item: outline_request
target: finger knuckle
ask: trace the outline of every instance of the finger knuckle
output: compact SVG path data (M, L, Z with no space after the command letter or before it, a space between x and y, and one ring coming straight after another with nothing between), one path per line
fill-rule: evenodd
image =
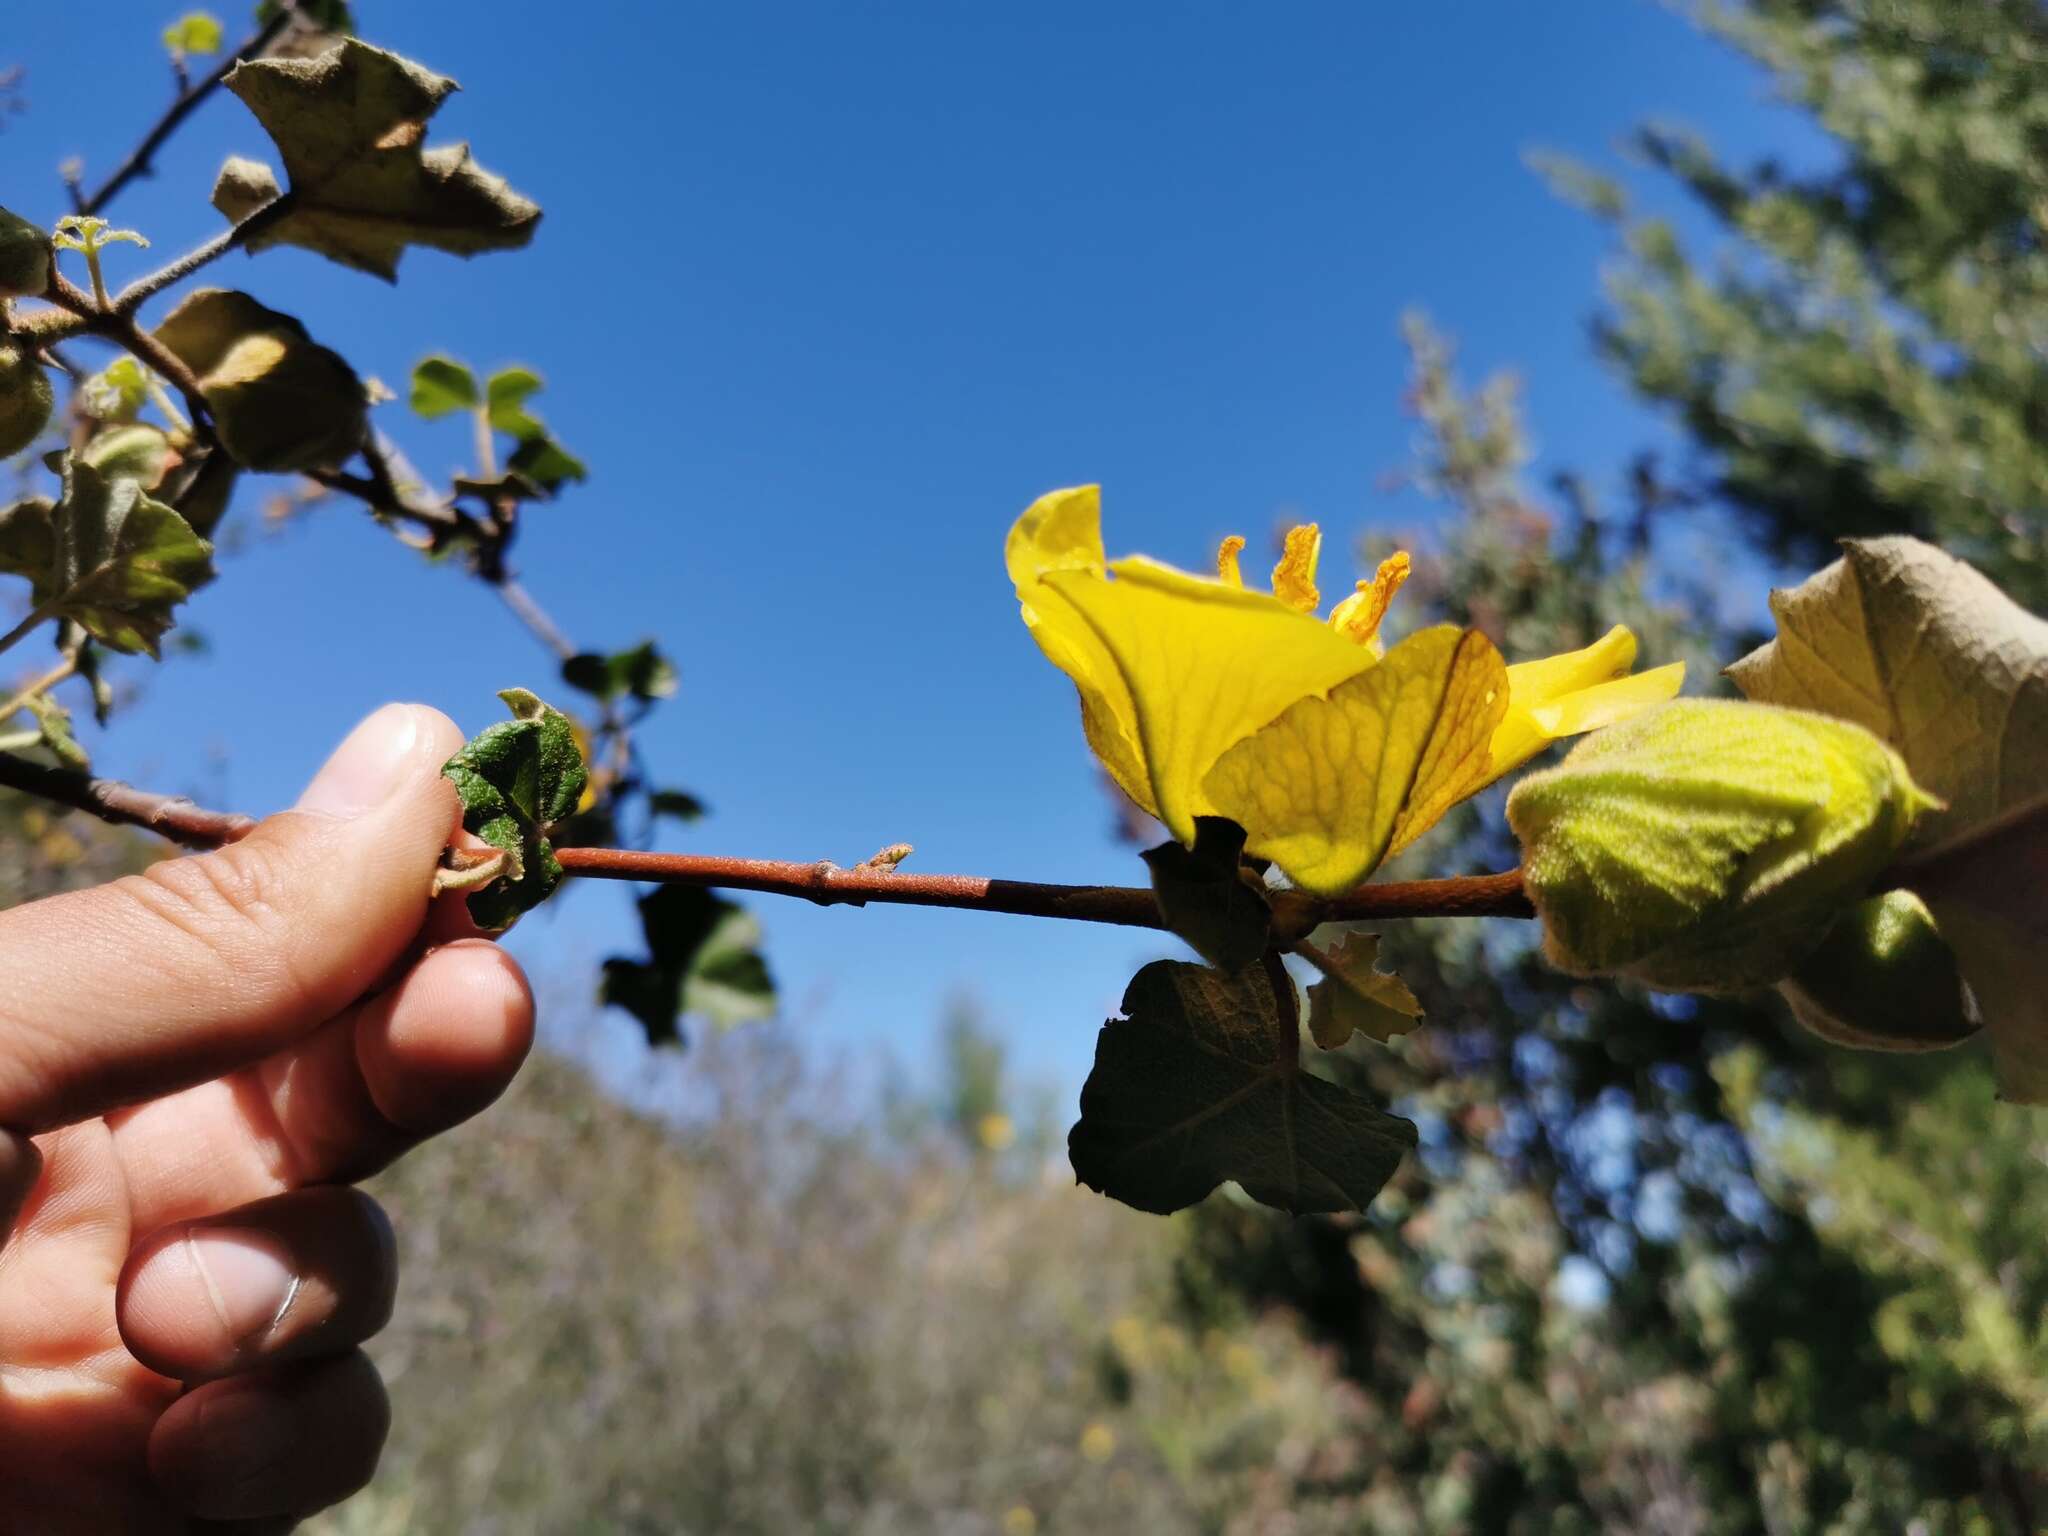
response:
M294 963L294 916L287 894L291 883L287 858L254 838L199 857L163 861L121 883L121 888L151 921L175 932L235 987L261 985L299 994L308 990Z

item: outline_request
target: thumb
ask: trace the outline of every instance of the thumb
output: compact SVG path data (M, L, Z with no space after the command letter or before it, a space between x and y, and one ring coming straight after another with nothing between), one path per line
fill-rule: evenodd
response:
M448 717L419 705L391 705L365 719L321 769L294 811L268 818L244 840L212 853L163 861L140 875L0 913L0 973L9 979L0 1001L0 1126L35 1132L156 1096L252 1063L316 1027L370 987L412 942L426 912L433 869L458 820L454 791L438 770L464 739Z

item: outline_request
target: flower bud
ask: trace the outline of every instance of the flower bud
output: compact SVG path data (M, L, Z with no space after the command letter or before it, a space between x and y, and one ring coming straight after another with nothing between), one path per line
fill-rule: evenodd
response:
M1789 975L1897 852L1920 811L1936 803L1918 789L1899 756L1863 727L1817 714L1725 700L1678 700L1590 736L1556 768L1527 777L1508 798L1507 817L1522 845L1525 887L1542 920L1551 963L1573 974L1628 976L1669 990L1719 992L1765 985Z
M11 345L0 344L0 457L11 456L29 445L48 423L53 407L53 390L46 372L26 351Z
M51 246L48 232L0 207L0 299L40 296L48 288L51 266Z
M1948 1048L1970 1037L1981 1027L1953 954L1923 902L1909 891L1892 891L1862 902L1841 917L1818 948L1778 987L1798 1021L1813 1033L1836 1044L1865 1049L1914 1052Z

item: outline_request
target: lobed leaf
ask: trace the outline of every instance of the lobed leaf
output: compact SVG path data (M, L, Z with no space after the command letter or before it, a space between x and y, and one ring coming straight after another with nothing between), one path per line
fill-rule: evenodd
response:
M1888 537L1844 541L1842 557L1799 586L1771 594L1780 635L1727 670L1750 698L1813 709L1863 725L1896 749L1921 784L1946 803L1925 817L1920 841L1949 844L2048 795L2048 622L2024 610L1969 565L1918 539ZM1984 888L1921 891L1944 940L1954 949L1982 1011L2004 1094L2027 1103L2048 1103L2048 1023L2038 1000L2048 997L2048 952L2025 937L2034 912L2048 906L2048 870L2021 861L1997 875L1984 862Z
M1330 964L1322 979L1308 987L1310 1034L1318 1046L1326 1050L1338 1049L1357 1033L1383 1043L1420 1025L1425 1010L1408 986L1398 976L1375 969L1382 938L1377 934L1350 934L1326 954Z
M474 409L480 402L476 378L469 368L456 360L442 355L434 355L423 360L412 369L410 384L410 406L415 413L426 419L434 420L459 410Z
M426 124L457 83L406 59L349 38L314 59L271 58L241 63L224 83L253 112L279 150L290 184L291 209L249 243L252 251L291 243L392 281L406 248L420 244L463 256L526 246L540 217L539 207L475 163L466 144L423 149Z
M1378 1109L1361 1095L1301 1071L1295 1031L1282 1025L1273 993L1261 973L1234 978L1206 967L1161 960L1138 971L1122 1000L1123 1017L1106 1022L1099 1036L1094 1064L1081 1095L1081 1117L1069 1135L1069 1157L1080 1182L1135 1209L1164 1214L1195 1204L1228 1178L1259 1202L1297 1214L1365 1209L1416 1142L1415 1126Z

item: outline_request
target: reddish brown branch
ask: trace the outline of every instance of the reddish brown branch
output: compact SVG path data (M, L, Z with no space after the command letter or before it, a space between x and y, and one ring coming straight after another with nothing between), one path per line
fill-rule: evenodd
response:
M252 817L203 809L187 799L145 791L117 781L42 765L13 754L0 753L0 785L85 811L113 824L139 826L191 848L214 848L241 839L257 826Z
M978 877L839 868L832 864L668 854L601 848L557 849L564 870L584 877L685 884L802 897L823 904L909 904L1156 928L1164 927L1150 888L1049 884ZM86 811L110 822L143 827L192 848L214 848L245 836L256 823L246 816L207 810L185 800L0 753L0 784ZM1499 874L1368 886L1319 905L1321 920L1342 921L1437 916L1529 916L1518 870Z

